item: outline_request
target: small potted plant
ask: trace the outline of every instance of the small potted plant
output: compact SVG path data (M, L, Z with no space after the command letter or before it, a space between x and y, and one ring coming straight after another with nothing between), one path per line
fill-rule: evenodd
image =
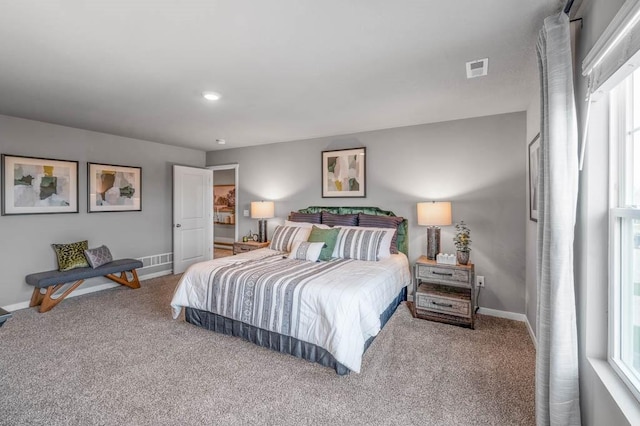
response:
M457 262L462 265L468 265L471 248L469 247L471 242L470 235L470 230L464 222L465 221L461 221L455 225L456 232L453 240L455 244L457 251Z

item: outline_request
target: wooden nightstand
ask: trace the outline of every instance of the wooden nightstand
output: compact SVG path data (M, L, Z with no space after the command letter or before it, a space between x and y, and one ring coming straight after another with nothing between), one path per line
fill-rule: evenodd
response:
M270 241L264 242L247 241L249 242L233 242L233 255L254 250L269 247Z
M475 288L474 265L451 265L439 264L434 260L429 260L426 256L422 256L417 261L414 267L414 315L419 318L442 322L474 328L475 310Z

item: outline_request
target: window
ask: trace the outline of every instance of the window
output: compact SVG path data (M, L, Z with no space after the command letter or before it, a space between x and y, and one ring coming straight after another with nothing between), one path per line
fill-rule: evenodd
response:
M610 363L634 393L640 400L640 69L630 75L612 90L610 101L610 129L611 133L610 162L610 255L610 333L609 356Z

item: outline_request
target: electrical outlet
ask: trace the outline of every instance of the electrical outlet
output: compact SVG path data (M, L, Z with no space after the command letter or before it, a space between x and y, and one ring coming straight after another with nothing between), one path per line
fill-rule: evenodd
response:
M485 287L485 277L483 276L476 276L476 286L479 287Z
M245 217L249 217L249 210L244 210L243 212L243 216Z

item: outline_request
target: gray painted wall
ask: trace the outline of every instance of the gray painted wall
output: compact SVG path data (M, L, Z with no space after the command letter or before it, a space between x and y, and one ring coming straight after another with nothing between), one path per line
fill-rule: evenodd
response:
M521 151L526 142L526 116L523 112L440 123L383 130L309 140L207 152L207 165L239 164L240 181L239 196L241 211L249 208L251 200L275 200L276 218L269 221L269 236L277 224L284 220L290 211L313 205L376 206L390 210L409 219L410 259L414 260L426 251L426 228L417 226L416 202L428 200L451 200L454 221L465 220L472 230L472 245L471 260L476 264L476 273L485 276L486 286L480 297L480 306L518 313L525 313L525 161ZM360 147L367 147L367 198L321 199L321 151L326 150ZM442 250L454 253L453 226L442 229ZM256 231L256 221L241 216L239 233L244 236L249 229Z
M50 244L71 242L88 239L91 248L104 244L110 248L114 257L139 257L172 252L172 164L204 167L205 155L203 151L174 147L166 145L5 116L0 116L0 153L79 161L79 214L62 214L7 216L0 217L0 306L5 306L29 300L33 288L23 282L26 274L57 268L56 258ZM87 161L102 163L142 167L142 212L87 213L86 165ZM98 277L85 283L82 288L107 281Z
M540 110L539 81L536 79L535 90L536 95L529 106L527 113L527 140L524 150L527 178L526 193L527 195L525 211L526 233L526 296L526 313L527 319L535 336L537 332L536 325L537 309L537 262L536 258L537 242L537 222L530 221L529 180L528 145L540 131Z
M216 170L212 173L214 173L214 185L226 185L235 184L235 170L231 169L227 169L225 170Z

